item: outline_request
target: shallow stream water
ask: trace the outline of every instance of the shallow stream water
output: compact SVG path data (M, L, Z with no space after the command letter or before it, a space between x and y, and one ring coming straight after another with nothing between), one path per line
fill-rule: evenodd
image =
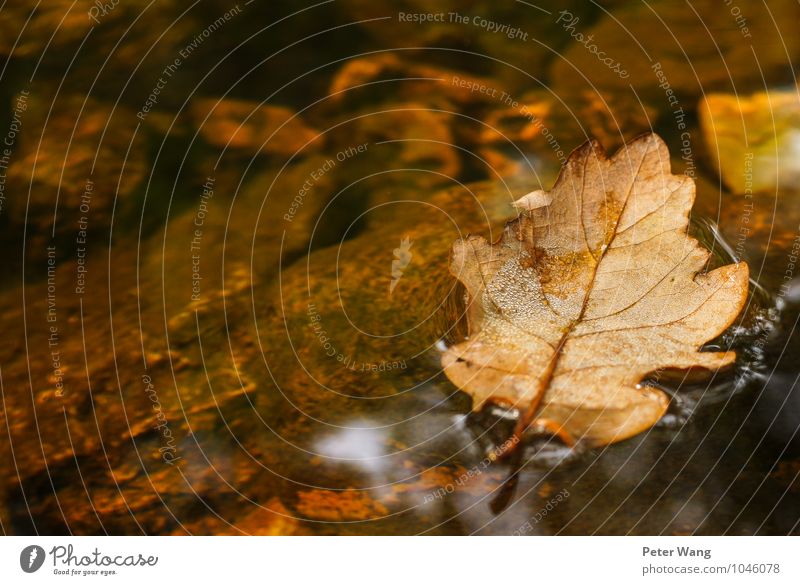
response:
M787 0L756 6L723 2L494 2L447 0L435 9L422 2L206 2L189 8L168 0L149 10L124 2L100 15L90 2L54 1L42 9L0 8L1 92L9 127L0 213L6 274L0 292L4 339L0 347L0 522L7 534L795 534L800 533L800 336L800 204L800 103L796 78L798 5ZM715 264L746 260L752 276L748 307L729 331L707 347L737 350L737 366L701 382L652 378L672 398L668 414L649 431L601 449L570 448L547 436L526 440L518 466L491 457L510 436L512 412L470 413L471 400L441 373L441 350L464 336L462 289L447 270L452 242L472 232L494 240L514 213L511 202L534 189L550 189L567 154L593 136L612 152L637 135L653 131L670 147L673 172L695 177L697 189L691 232L714 252Z

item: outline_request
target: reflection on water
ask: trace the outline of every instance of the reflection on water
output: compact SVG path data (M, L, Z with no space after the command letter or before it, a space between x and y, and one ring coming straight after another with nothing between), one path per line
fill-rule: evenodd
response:
M35 10L20 2L0 8L1 95L7 116L0 122L0 215L7 276L0 291L5 338L0 348L0 472L0 520L6 533L223 534L786 534L800 531L798 354L800 195L800 101L793 63L800 55L797 3L789 0L732 9L716 1L691 2L537 3L447 0L435 9L447 18L419 23L398 17L433 10L418 0L384 3L344 0L326 3L209 1L190 8L167 0L148 10L128 2L89 19L94 2L53 1ZM514 425L507 413L470 414L470 400L439 372L441 347L464 337L463 290L447 272L452 241L473 232L495 240L521 194L551 187L567 154L593 135L610 151L644 131L656 131L669 143L674 172L694 176L698 188L692 230L713 250L716 263L747 260L753 277L751 304L735 325L709 347L737 349L737 368L692 385L664 377L651 380L673 396L669 412L655 427L636 437L602 449L567 448L546 436L531 438L518 461L493 457ZM609 67L591 47L613 58Z
M314 452L325 458L338 460L343 464L350 465L364 472L375 474L383 472L385 467L381 459L385 452L386 435L380 431L370 428L369 421L356 421L363 426L362 428L350 428L334 433L320 440L315 446Z

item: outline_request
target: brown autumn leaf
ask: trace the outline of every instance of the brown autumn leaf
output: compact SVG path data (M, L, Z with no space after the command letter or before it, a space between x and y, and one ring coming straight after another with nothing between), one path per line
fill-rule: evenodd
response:
M593 445L612 443L639 433L657 422L668 406L667 395L640 382L649 374L666 369L714 371L734 363L734 352L699 352L700 347L730 326L746 302L749 270L745 263L727 265L707 273L703 271L711 254L687 234L688 216L696 194L692 178L670 174L669 150L660 138L651 133L630 142L609 159L597 141L590 141L571 154L551 192L536 191L519 200L520 217L508 223L499 241L493 244L475 235L454 243L450 270L467 288L469 338L447 349L441 360L449 380L474 397L474 411L490 402L521 411L516 430L518 437L529 425L556 433L569 443L581 440Z

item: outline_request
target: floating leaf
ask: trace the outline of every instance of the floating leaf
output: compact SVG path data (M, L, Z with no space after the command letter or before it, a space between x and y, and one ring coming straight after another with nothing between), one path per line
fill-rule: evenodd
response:
M488 402L520 410L516 433L519 437L528 427L540 427L557 434L570 444L580 439L594 446L619 441L649 428L664 414L669 400L663 392L641 382L650 374L668 369L712 372L734 363L734 352L700 352L700 347L730 326L746 302L749 270L743 262L704 272L710 253L687 234L688 217L695 195L691 177L671 175L669 150L660 138L650 134L634 140L608 159L597 141L588 142L571 154L551 192L533 192L516 202L521 214L507 225L499 241L493 244L473 235L454 243L450 270L466 287L469 338L447 349L441 360L448 378L473 397L476 411Z

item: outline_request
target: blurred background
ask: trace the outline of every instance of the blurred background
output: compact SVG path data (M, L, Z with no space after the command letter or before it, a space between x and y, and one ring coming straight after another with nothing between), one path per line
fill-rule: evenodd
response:
M0 526L5 534L782 534L799 533L800 415L798 317L800 313L800 96L797 83L800 7L795 1L525 1L205 0L199 1L39 0L4 3L0 9L0 236L4 273L0 289L3 341L0 346ZM654 429L622 443L594 451L570 450L549 440L526 450L515 491L501 488L512 469L485 459L507 436L508 421L496 415L470 416L470 399L447 381L438 365L441 346L463 336L463 296L447 269L451 244L469 232L495 239L514 211L510 202L535 189L550 189L568 153L593 136L611 153L635 136L655 131L669 144L674 172L693 176L698 190L691 226L721 262L747 260L752 276L750 303L733 328L713 344L739 352L736 369L692 385L653 379L674 397L668 414Z

